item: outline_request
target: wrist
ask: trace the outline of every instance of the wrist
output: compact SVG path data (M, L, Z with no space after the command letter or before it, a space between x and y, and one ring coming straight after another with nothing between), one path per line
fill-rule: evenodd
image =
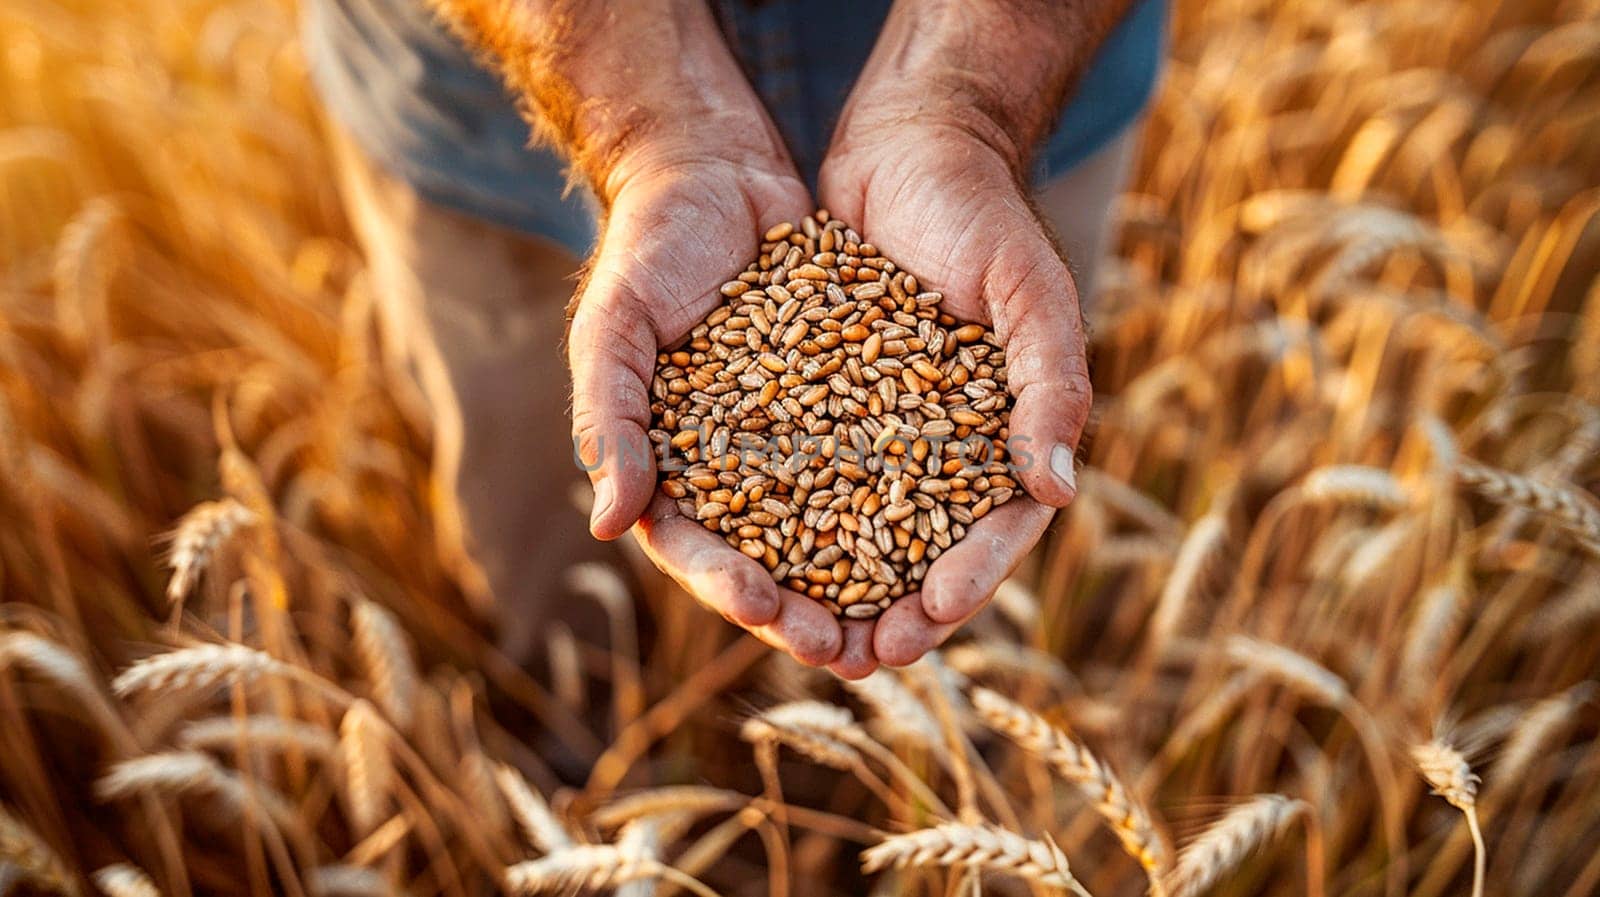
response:
M1022 176L1054 124L1071 89L1107 33L1128 7L1130 0L1005 0L910 0L895 5L841 118L840 131L880 127L887 121L964 133L1001 157L1014 175Z

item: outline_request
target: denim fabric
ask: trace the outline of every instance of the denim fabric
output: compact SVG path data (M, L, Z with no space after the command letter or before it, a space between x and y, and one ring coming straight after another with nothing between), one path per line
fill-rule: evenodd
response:
M410 184L430 201L553 241L582 257L594 240L595 216L582 190L567 192L563 161L549 149L528 146L528 132L504 86L427 9L424 0L305 0L303 37L315 84L331 114L381 167ZM713 9L741 63L785 139L803 175L813 184L836 118L889 10L890 0L767 0L713 0ZM1138 0L1100 49L1039 158L1036 176L1040 183L1067 170L1109 142L1137 118L1153 91L1164 46L1166 0Z

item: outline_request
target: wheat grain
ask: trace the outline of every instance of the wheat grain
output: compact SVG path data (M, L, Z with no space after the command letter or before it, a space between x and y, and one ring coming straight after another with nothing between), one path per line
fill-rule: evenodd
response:
M1277 837L1308 808L1304 802L1277 795L1265 794L1255 796L1230 810L1180 851L1168 881L1168 891L1171 897L1194 897L1206 890L1239 865L1243 859L1260 846Z
M1059 775L1079 789L1110 828L1128 854L1136 859L1154 882L1167 859L1166 846L1143 805L1132 797L1117 775L1083 744L1066 731L1020 705L987 688L978 687L971 691L972 704L985 723L1046 763Z
M1087 892L1071 873L1066 857L1052 842L1030 840L1012 832L992 826L950 823L889 837L861 853L863 871L870 874L888 868L902 868L924 866L961 867L1013 876L1050 888L1066 889L1087 897Z
M661 489L689 519L698 521L766 568L776 581L823 603L837 616L869 619L920 584L930 563L965 535L967 527L1016 495L1019 485L1005 461L1010 409L1005 350L991 330L981 324L959 324L941 309L942 294L927 290L837 219L822 220L819 212L779 239L763 242L759 259L720 289L725 300L690 332L685 342L658 355L651 388L651 442L665 460Z

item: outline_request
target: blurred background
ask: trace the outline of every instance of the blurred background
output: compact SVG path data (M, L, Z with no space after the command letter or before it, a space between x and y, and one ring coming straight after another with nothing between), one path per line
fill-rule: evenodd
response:
M592 637L558 624L544 633L546 659L528 669L496 649L496 630L435 553L428 414L416 386L380 356L368 283L335 190L326 137L286 0L6 0L0 17L0 894L467 894L621 885L631 894L1029 893L1076 881L1092 895L1590 895L1600 893L1600 509L1600 4L1590 0L1179 0L1163 88L1146 125L1133 188L1118 202L1119 248L1092 322L1097 408L1082 495L985 615L936 658L850 686L788 662L709 616L642 564L570 570L568 600L605 621ZM890 838L872 865L915 867L864 874L860 851ZM893 836L926 831L920 853Z

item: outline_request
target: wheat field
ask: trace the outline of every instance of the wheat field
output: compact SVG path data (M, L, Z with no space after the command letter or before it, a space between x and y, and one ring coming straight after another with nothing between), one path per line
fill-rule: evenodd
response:
M1149 119L1133 189L1119 202L1120 251L1091 324L1098 405L1081 494L1031 561L956 641L916 666L845 685L721 627L646 569L573 568L571 599L605 615L599 642L552 629L546 666L514 664L432 551L428 415L416 389L379 357L363 262L345 225L287 0L6 0L0 19L0 894L480 895L612 888L629 895L1027 894L1585 897L1600 887L1600 44L1600 4L1591 0L1181 0L1165 84Z

